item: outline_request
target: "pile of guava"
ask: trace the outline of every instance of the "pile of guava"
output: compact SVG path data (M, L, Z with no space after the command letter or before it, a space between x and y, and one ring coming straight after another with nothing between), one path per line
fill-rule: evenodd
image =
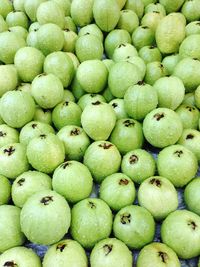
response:
M200 159L200 0L0 0L0 267L182 267L200 267L200 175L198 171Z

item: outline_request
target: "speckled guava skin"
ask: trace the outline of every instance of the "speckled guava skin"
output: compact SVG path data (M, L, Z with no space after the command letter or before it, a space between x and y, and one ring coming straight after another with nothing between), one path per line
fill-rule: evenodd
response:
M7 145L11 143L18 143L19 141L19 132L15 129L5 124L0 124L0 147Z
M105 98L100 94L96 94L92 93L94 94L86 94L81 97L78 102L78 104L81 108L83 111L84 109L87 105L94 103L93 102L101 101L99 102L106 102Z
M11 185L9 180L4 176L0 175L0 205L7 204L9 202L11 193Z
M195 106L187 104L181 104L176 110L176 112L179 116L182 122L184 130L185 129L197 129L198 125L199 115L199 111Z

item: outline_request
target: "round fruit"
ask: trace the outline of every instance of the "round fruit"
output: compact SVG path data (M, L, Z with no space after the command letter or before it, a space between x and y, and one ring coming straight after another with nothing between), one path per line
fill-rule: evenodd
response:
M18 82L18 77L16 68L12 65L0 65L0 97L2 97L7 91L11 91L15 89L16 89Z
M189 129L187 128L193 129L197 129L198 125L199 115L199 110L194 106L187 104L181 104L176 110L176 112L179 116L182 122L184 130L185 129Z
M184 200L188 209L193 212L199 215L200 217L200 209L199 205L200 197L199 193L200 187L200 180L198 176L197 178L193 179L186 187L184 193Z
M0 205L7 204L9 202L11 193L11 185L8 179L5 177L1 175L0 176Z
M12 143L18 143L19 139L19 134L17 130L5 124L0 124L0 147L2 147L6 145L8 145Z

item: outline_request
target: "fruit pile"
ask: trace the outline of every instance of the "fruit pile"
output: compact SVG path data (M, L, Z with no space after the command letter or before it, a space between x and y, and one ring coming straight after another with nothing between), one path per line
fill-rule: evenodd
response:
M133 267L179 267L191 258L193 266L200 266L200 181L198 175L198 165L200 154L200 0L0 0L0 267ZM49 246L42 260L27 244ZM179 209L181 200L177 196L181 189L186 209ZM162 229L156 234L158 226ZM157 152L156 157L151 151Z

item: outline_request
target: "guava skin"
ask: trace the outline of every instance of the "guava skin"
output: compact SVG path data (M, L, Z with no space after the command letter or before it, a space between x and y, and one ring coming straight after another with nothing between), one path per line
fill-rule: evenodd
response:
M155 40L155 35L152 29L151 29L147 26L140 26L133 32L132 36L132 40L133 44L138 50L145 46L150 46L154 44Z
M162 220L167 217L168 214L177 209L178 205L178 195L176 190L172 183L167 179L163 177L157 176L153 176L143 181L139 188L138 193L138 199L140 206L141 206L147 209L152 214L154 218L158 221ZM167 203L167 205L164 204Z
M103 102L107 102L103 96L99 94L87 94L83 95L78 101L78 105L82 108L80 109L84 110L86 106L93 103L98 101Z
M0 33L8 30L8 26L2 15L0 15Z
M131 267L133 266L133 259L131 251L128 248L124 243L119 240L115 238L109 238L101 241L96 244L91 253L90 258L91 267L101 267L103 262L103 266L106 267L114 266L118 267L122 266Z
M200 86L198 86L197 89L196 89L194 94L195 106L200 109Z
M137 67L133 64L125 61L120 61L122 62L117 62L111 69L109 73L108 80L108 85L113 95L118 98L123 98L128 88L133 84L135 84L141 80L141 74Z
M178 142L181 146L182 145L193 152L199 161L200 161L200 132L198 130L192 129L184 129L182 135L180 138Z
M127 0L125 5L125 9L129 9L135 11L139 18L141 18L143 16L144 10L144 5L142 0Z
M37 104L41 107L45 109L53 108L54 107L59 103L61 102L63 98L64 90L62 83L58 77L53 74L47 74L43 73L35 77L35 78L32 83L31 87L31 91L34 98Z
M67 89L64 90L63 100L64 102L69 101L75 102L75 98L71 91Z
M72 211L71 233L73 238L81 244L85 248L89 249L93 248L96 243L101 240L109 237L112 229L112 213L109 207L103 200L94 198L90 198L83 200L73 206Z
M93 11L94 19L96 23L102 31L109 32L114 29L118 22L120 17L120 9L116 1L114 0L101 0L101 2L97 1L99 0L94 0Z
M19 141L19 134L17 130L5 124L0 124L0 148L11 143L18 143Z
M32 195L26 202L21 210L20 221L22 231L28 239L32 242L36 244L46 245L50 245L55 243L62 239L63 237L68 231L70 224L71 218L71 214L69 206L66 200L60 195L54 191L48 190L43 190Z
M34 119L33 117L34 121L38 121L44 123L52 125L50 124L52 124L52 120L51 111L47 109L43 109L37 106L35 110Z
M20 246L25 242L25 237L21 230L20 223L20 212L21 212L20 208L10 205L1 205L0 208L0 233L1 231L0 240L0 252L2 253L7 250L13 247Z
M61 267L87 267L88 265L88 260L86 254L84 250L78 242L73 240L67 239L65 239L51 246L46 253L43 260L43 267L56 267L54 266Z
M60 79L62 83L64 88L67 88L71 83L75 73L74 67L73 63L71 59L66 53L62 52L58 51L60 52L55 52L50 54L45 58L44 65L44 72L48 74L52 73Z
M78 36L77 33L68 29L64 29L64 35L65 43L64 41L63 51L65 52L69 52L74 53L75 49L75 45L77 40L78 40Z
M198 167L198 162L196 157L195 154L182 145L172 145L163 149L158 155L157 163L157 167L159 175L165 177L171 181L176 187L182 187L192 180L192 178L196 175Z
M193 92L189 92L191 93L186 93L182 104L187 104L188 105L195 106L195 93Z
M102 42L103 42L104 38L103 34L99 27L96 24L92 23L94 24L89 24L83 27L79 30L78 35L80 37L89 33L90 34L94 35L96 37Z
M164 58L162 62L162 63L165 68L167 73L165 74L171 75L173 74L175 66L177 65L180 60L180 58L179 54L173 54L165 57Z
M198 34L192 34L184 39L184 40L180 46L179 51L180 56L183 58L189 57L194 58L198 58L196 59L200 60L200 49L198 45L199 42L200 44L200 35Z
M11 193L11 185L8 179L5 177L1 175L0 176L0 205L3 205L8 203L10 199Z
M6 17L9 12L13 11L13 7L11 2L7 0L2 0L1 5L0 11L0 15L2 15L5 19Z
M64 143L65 148L65 152L67 159L81 161L84 155L86 150L90 144L90 139L82 128L74 125L67 125L69 126L64 126L57 134L58 138Z
M35 104L33 99L29 93L20 91L8 91L8 92L4 94L0 100L0 114L3 120L8 126L16 128L20 128L22 127L30 121L31 121L34 115L35 111Z
M62 164L54 171L53 178L52 182L53 188L56 192L65 197L68 202L74 203L78 202L90 196L92 190L93 184L93 179L89 170L86 166L81 163L77 161L67 161Z
M84 130L89 137L95 141L106 140L108 139L115 125L116 121L116 115L114 111L110 105L109 104L98 101L96 101L91 104L86 106L82 113L81 118L81 123Z
M65 152L64 145L59 139L56 135L50 133L48 134L43 134L38 137L33 138L29 143L27 147L27 157L30 164L37 170L48 174L49 173L53 172L64 160L65 156Z
M116 99L118 98L111 100L109 103L112 107L115 112L117 120L122 119L124 119L128 117L128 115L125 110L125 106L124 99Z
M145 150L141 149L137 149L127 153L122 159L121 168L122 172L128 176L135 182L140 184L142 182L146 179L152 176L154 176L156 169L156 163L153 157L150 153Z
M121 209L116 215L114 221L113 226L114 236L125 243L129 248L133 249L139 249L143 247L145 245L149 243L153 240L155 233L155 223L153 217L147 209L135 205L131 205Z
M132 56L129 58L125 58L127 59L123 60L133 64L137 67L140 72L141 75L141 79L144 79L146 71L146 65L143 59L138 56Z
M54 129L48 124L37 121L32 121L27 124L21 129L19 137L20 143L25 144L23 145L28 145L28 144L33 138L38 137L43 134L47 134L51 133L54 134Z
M153 62L151 62L147 64L146 69L145 77L144 81L148 84L152 86L158 79L167 75L167 70L161 62L157 61Z
M117 147L121 154L125 154L130 151L142 147L144 139L143 135L142 126L138 121L131 119L126 119L121 119L117 121L110 137L109 140ZM129 140L129 142L126 141Z
M71 4L71 11L70 9L71 16L73 20L76 25L81 27L86 25L92 22L93 18L93 8L94 0L73 0Z
M123 29L128 31L131 34L139 25L139 20L137 15L134 11L129 9L125 9L120 12L120 17L117 26L119 29Z
M126 206L130 205L134 202L136 194L136 192L134 184L130 178L124 174L122 173L115 173L105 178L100 187L100 198L106 202L112 210L117 211Z
M181 11L187 20L188 22L198 20L200 19L200 4L198 0L193 0L191 1L185 1L185 2L182 7Z
M140 251L137 261L137 267L144 267L142 266L149 267L160 267L164 266L169 267L181 267L181 265L178 258L176 254L171 248L166 245L165 244L156 242L157 243L152 243L146 246Z
M15 247L9 249L2 254L0 256L0 266L9 266L18 267L18 266L22 267L26 267L28 263L29 266L40 267L42 266L41 263L39 256L31 249L24 247Z
M161 62L162 58L162 56L159 50L156 46L152 45L153 46L146 46L142 47L139 51L139 56L143 59L146 64L152 62L158 61Z
M2 97L4 93L8 92L6 91L10 91L15 90L18 84L18 80L17 69L12 65L0 65L0 97Z
M97 183L101 183L105 177L106 177L114 173L118 172L121 162L121 156L116 146L113 144L107 141L96 141L91 144L87 149L85 153L83 162L89 169L94 179Z
M169 76L171 77L163 77L159 79L154 83L153 87L156 89L158 97L158 106L168 108L174 110L181 104L184 98L185 92L185 88L183 83L182 80L177 77Z
M25 13L20 11L15 11L17 10L9 12L6 18L6 22L9 28L12 27L16 26L20 26L24 28L24 29L28 29L29 24L28 19Z
M59 130L65 126L68 125L73 125L80 126L81 124L81 108L75 103L71 101L64 101L66 102L62 102L55 107L52 113L52 120L56 128Z
M119 44L115 49L113 53L112 60L113 58L113 61L117 62L122 61L126 61L127 58L138 56L138 53L136 49L132 44L126 43L121 43L123 44Z
M143 122L143 129L144 135L147 141L152 145L156 147L162 148L176 143L180 137L182 133L183 128L181 120L177 114L174 111L167 108L158 108L148 113Z
M26 13L32 22L35 22L36 20L36 13L38 8L41 3L45 2L45 0L25 0L24 3L24 8Z
M199 34L200 32L200 25L199 21L195 21L188 23L186 27L186 36L188 36L194 34Z
M162 0L158 1L163 5L167 13L175 12L178 11L183 4L184 2L184 0L172 1L174 0Z
M195 106L187 104L181 104L176 110L176 112L179 116L182 122L184 130L185 129L197 129L198 125L199 115L199 111Z
M157 1L153 0L143 0L143 2L150 2L146 5L145 6L145 14L147 13L156 12L160 12L164 16L166 15L166 11L163 5L159 3L154 3Z
M140 81L135 85L129 87L124 96L125 109L129 116L134 119L136 120L140 120L144 119L147 114L151 111L157 107L158 102L158 98L155 88L150 85L146 84L142 81Z
M43 190L51 190L52 188L51 182L52 182L50 177L46 174L36 171L27 171L18 176L15 180L12 185L12 199L15 205L21 208L22 208L25 203L29 197L33 195L33 194Z
M187 210L176 210L167 217L162 224L161 229L161 237L163 242L174 250L178 256L183 259L187 259L195 257L199 255L200 251L199 242L200 244L200 232L199 228L200 224L200 217L196 214Z
M141 21L141 25L143 25L147 26L155 32L160 22L163 18L164 16L163 12L158 11L154 11L152 12L147 12L143 17Z
M15 179L17 176L26 171L30 168L29 167L28 161L26 155L26 149L24 145L19 143L11 143L13 144L6 145L0 148L0 163L1 161L0 168L0 175L2 175L6 177L11 179Z
M197 177L191 181L186 187L184 191L184 201L188 209L193 212L200 216L199 199L200 199L199 194L200 185L200 181L199 177Z

